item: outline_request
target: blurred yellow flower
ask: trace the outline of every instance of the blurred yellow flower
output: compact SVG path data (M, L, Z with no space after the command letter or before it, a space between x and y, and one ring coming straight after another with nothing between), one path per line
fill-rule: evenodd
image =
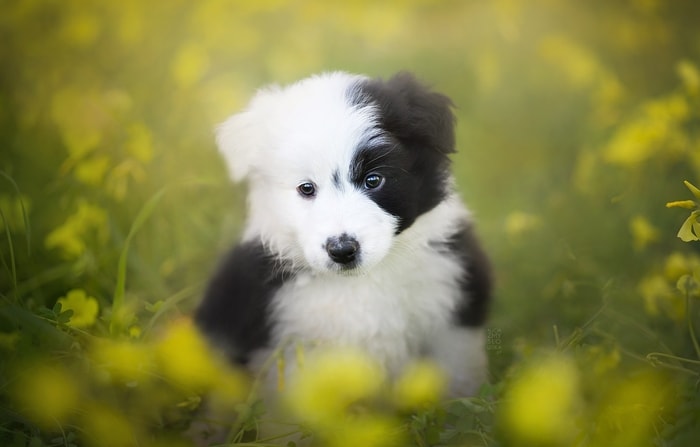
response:
M96 367L108 374L107 379L123 382L138 382L148 378L154 371L153 353L147 345L126 341L121 341L105 339L93 345L91 351L91 357L95 363Z
M117 412L116 409L104 405L96 404L92 404L84 413L81 427L84 431L86 440L88 445L98 447L119 447L140 445L137 439L137 435L136 431L137 425L132 423L127 419L126 414Z
M98 96L95 92L88 92L77 87L65 87L56 91L51 99L50 113L53 119L58 127L67 150L72 158L81 158L96 148L102 141L102 131L105 125L106 117L100 103Z
M225 414L229 415L236 411L237 406L247 398L251 388L251 384L249 379L245 372L229 367L224 367L213 379L208 396L208 405L214 414Z
M542 222L539 216L529 213L518 211L513 211L506 216L504 225L506 234L510 237L517 238L522 236L540 227Z
M351 415L344 419L340 418L332 428L319 432L323 445L330 447L386 447L404 445L401 441L400 430L398 424L392 419L382 415L376 414L364 414L360 415Z
M394 385L393 390L394 401L399 408L404 409L414 409L437 403L444 393L446 384L446 378L444 373L436 364L426 361L420 361L410 365L398 379Z
M172 63L171 70L172 75L178 86L185 88L190 87L199 81L205 75L209 68L209 57L205 48L195 43L187 43L181 47Z
M182 386L197 388L204 388L218 372L209 354L208 346L191 322L182 320L175 323L168 327L163 339L156 344L156 352L165 376Z
M95 322L98 314L99 308L98 302L94 297L88 296L86 292L82 289L73 289L68 292L65 297L58 298L58 303L62 304L61 310L72 310L73 314L67 324L70 326L78 328L84 328L92 326Z
M111 170L106 180L105 188L116 200L121 201L126 198L129 187L130 181L141 182L146 178L146 172L142 163L134 159L125 159Z
M668 398L669 390L664 384L662 376L652 373L637 372L617 383L611 390L597 415L596 427L599 429L594 433L594 445L603 445L617 447L633 447L648 444L650 434L654 431L657 422L661 422L662 412L672 411L669 407L670 402Z
M236 373L228 363L213 352L206 341L190 320L181 320L169 325L163 337L155 346L155 352L162 375L177 385L186 389L200 392L215 389L224 394L218 396L224 399L242 397L245 392L246 385L242 375Z
M660 233L658 229L650 223L647 218L638 215L632 218L629 224L630 231L632 236L633 246L638 252L642 250L652 243L658 241Z
M380 367L363 353L350 349L338 349L316 352L305 360L305 367L296 371L292 378L286 397L289 408L296 415L313 424L322 425L342 419L351 405L376 396L384 382L384 374Z
M514 379L506 391L502 407L502 420L505 430L520 444L549 445L568 445L575 433L575 421L580 401L579 374L574 364L567 358L553 354L551 357L540 359L537 363L531 364Z
M62 253L65 258L70 259L78 258L81 254L85 252L86 246L82 239L71 226L65 224L57 228L47 235L45 242L47 249L60 248Z
M87 185L96 186L102 183L104 179L111 162L111 159L106 155L97 155L90 158L87 158L77 163L74 169L73 174L75 178Z
M91 233L95 233L100 241L105 241L108 235L107 228L107 216L104 209L91 205L86 202L81 200L75 213L69 216L63 224L48 234L45 240L45 246L49 249L59 249L66 259L74 259L79 257L84 253L87 248L85 241L86 237Z
M684 96L677 94L673 94L645 102L640 108L638 116L625 123L620 124L605 148L603 152L604 158L608 163L626 166L634 166L658 154L672 155L685 151L688 144L686 134L680 130L680 125L688 119L690 112L690 108Z
M133 325L128 328L128 333L129 337L133 339L137 339L141 338L142 332L142 328L137 325Z
M45 364L36 364L24 368L13 389L13 396L20 410L41 427L54 429L57 425L61 425L74 412L80 394L78 384L70 372L59 366L49 366Z
M638 289L644 301L644 306L645 310L649 315L656 316L662 313L677 321L682 321L685 316L685 306L684 302L678 295L674 286L662 275L650 275L642 279L639 284Z
M688 274L692 274L697 271L700 275L700 257L694 254L686 254L679 252L673 252L666 258L663 269L665 278L669 281L674 282L678 280L682 276Z
M142 163L145 164L149 163L153 157L153 141L152 133L148 127L141 123L135 123L127 128L128 139L125 144L125 148L128 153Z

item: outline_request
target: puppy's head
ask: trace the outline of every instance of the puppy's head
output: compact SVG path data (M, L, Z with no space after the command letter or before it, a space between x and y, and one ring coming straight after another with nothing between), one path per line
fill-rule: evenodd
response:
M378 264L390 251L397 235L410 227L417 217L430 210L446 197L448 185L448 154L454 150L454 119L449 98L426 89L409 74L401 73L386 81L337 72L312 77L284 88L273 86L258 92L245 111L231 117L218 128L217 141L234 180L249 180L249 217L246 238L260 238L272 252L299 268L322 272L358 272Z

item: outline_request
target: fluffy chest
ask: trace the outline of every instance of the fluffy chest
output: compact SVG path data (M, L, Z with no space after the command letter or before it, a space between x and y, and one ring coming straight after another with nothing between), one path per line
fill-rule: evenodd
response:
M422 249L408 253L394 252L377 268L358 276L322 275L300 275L284 285L272 299L273 340L277 343L293 340L309 344L317 343L358 347L370 353L390 369L400 368L407 360L422 354L431 338L451 324L452 314L461 299L459 283L463 270L457 259L426 246Z

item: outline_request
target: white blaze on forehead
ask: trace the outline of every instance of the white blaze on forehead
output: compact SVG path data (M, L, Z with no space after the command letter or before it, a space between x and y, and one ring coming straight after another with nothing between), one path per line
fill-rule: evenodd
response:
M269 156L266 162L275 164L274 171L284 170L291 173L304 173L310 180L321 182L331 178L336 169L346 172L358 147L376 127L377 121L373 107L358 107L350 103L349 90L363 78L339 73L311 78L293 85L282 91L275 92L275 105L269 109L265 118L267 123L266 133L270 139L265 149Z
M286 87L273 86L260 90L254 97L245 110L227 119L217 130L217 142L227 164L232 178L237 181L253 176L262 177L272 181L279 180L279 173L321 176L330 175L341 166L348 166L357 147L372 133L376 131L377 119L375 106L353 104L353 90L367 78L340 72L335 72L311 77Z

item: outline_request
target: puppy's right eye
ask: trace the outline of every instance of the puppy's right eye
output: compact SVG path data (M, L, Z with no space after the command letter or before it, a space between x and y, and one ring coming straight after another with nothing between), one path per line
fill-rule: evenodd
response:
M297 186L297 190L300 195L305 198L310 198L316 195L316 187L314 183L310 182L304 182Z

